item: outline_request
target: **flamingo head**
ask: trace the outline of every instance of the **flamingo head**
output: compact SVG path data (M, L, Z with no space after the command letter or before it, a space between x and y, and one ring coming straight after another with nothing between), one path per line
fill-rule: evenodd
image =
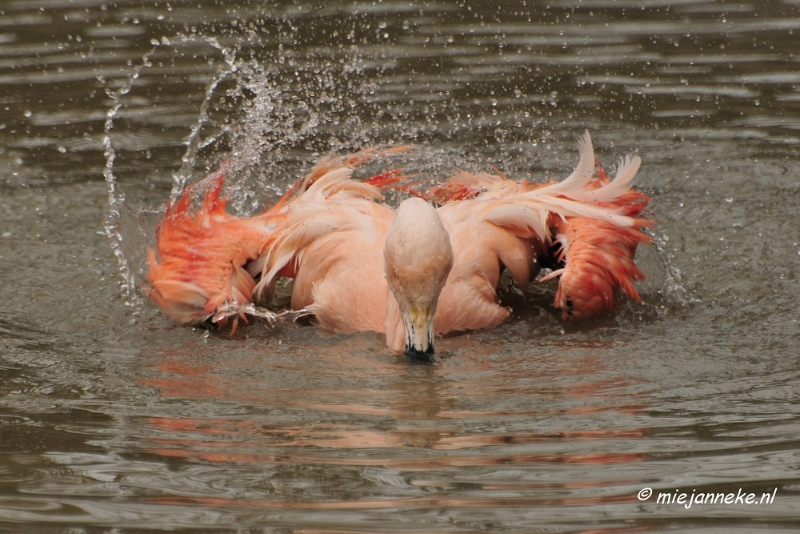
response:
M434 319L439 297L453 265L453 254L449 237L435 208L421 198L410 198L401 204L386 238L385 253L385 266L387 282L398 304L405 332L405 353L414 358L430 359L434 351Z

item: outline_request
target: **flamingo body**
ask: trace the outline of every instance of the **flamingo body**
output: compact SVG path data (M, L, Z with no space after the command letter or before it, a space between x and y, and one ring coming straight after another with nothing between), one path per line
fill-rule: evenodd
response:
M579 144L581 158L574 172L562 182L543 184L515 182L496 175L460 173L427 193L410 190L395 171L363 181L352 180L352 168L380 154L369 150L350 157L324 160L277 204L258 217L240 218L227 214L219 197L220 177L195 215L188 212L188 192L167 213L157 235L157 253L151 251L149 279L154 300L174 320L188 324L240 314L246 304L270 299L278 276L294 277L291 306L312 313L320 327L339 332L374 331L384 333L390 349L432 353L433 334L493 328L507 319L511 310L500 304L495 292L504 268L524 289L544 265L564 266L545 278L561 277L555 300L567 319L584 319L615 308L620 289L640 301L632 281L644 277L633 261L638 243L651 241L640 229L651 222L637 218L649 199L629 188L639 166L639 157L623 159L613 181L601 172L594 177L595 163L588 132ZM397 211L383 203L382 188L403 188L440 205L435 209L421 199L409 199Z

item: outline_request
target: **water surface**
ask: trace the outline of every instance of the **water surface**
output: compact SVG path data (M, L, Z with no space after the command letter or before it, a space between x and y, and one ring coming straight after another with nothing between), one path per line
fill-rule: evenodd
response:
M52 0L0 4L0 422L0 529L5 532L456 532L794 532L800 515L800 402L798 398L800 277L800 5L795 1L546 1L474 3L328 2L317 8L291 2L259 3L199 0L192 3ZM540 180L565 177L578 159L573 141L587 128L592 132L600 161L610 169L624 154L639 153L644 163L636 182L652 199L658 245L639 254L649 279L640 285L645 304L626 302L617 313L582 325L565 324L552 306L555 285L533 285L524 301L511 295L514 319L493 331L443 338L435 365L415 365L388 350L377 334L337 335L288 321L273 329L257 323L230 335L174 326L142 293L146 251L162 206L172 194L224 164L235 211L256 212L322 155L382 144L414 143L416 150L393 161L430 180L443 179L456 168L478 171L496 167L511 177ZM771 504L658 504L658 493L735 493L776 494ZM645 487L655 492L648 501L637 498Z

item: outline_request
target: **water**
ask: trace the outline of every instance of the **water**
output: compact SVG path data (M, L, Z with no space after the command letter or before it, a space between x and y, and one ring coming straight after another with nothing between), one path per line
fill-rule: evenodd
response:
M800 291L800 62L800 5L796 2L648 1L432 3L328 3L321 9L290 2L268 4L201 0L191 3L53 1L0 4L0 422L0 527L3 532L483 532L796 531L800 515L800 402L797 397ZM443 178L453 169L483 170L496 166L509 176L541 180L566 175L576 161L574 139L588 127L605 166L634 151L644 159L637 186L653 197L650 209L659 222L657 247L642 251L644 306L626 303L618 313L584 325L564 324L552 306L554 286L533 287L508 324L492 331L444 338L435 365L412 365L373 334L342 336L286 321L273 330L256 323L230 337L172 325L141 295L144 259L163 202L219 165L228 170L234 209L250 214L278 195L320 155L378 144L415 143L417 150L397 162L427 178ZM770 505L656 503L658 493L738 493L776 493ZM655 492L646 502L636 496L646 487Z

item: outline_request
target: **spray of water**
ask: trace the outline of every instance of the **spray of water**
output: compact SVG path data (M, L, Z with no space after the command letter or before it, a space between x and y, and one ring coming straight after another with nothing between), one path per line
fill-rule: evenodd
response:
M221 52L224 58L224 63L219 69L217 75L211 78L206 85L204 98L200 106L197 121L192 127L189 135L185 142L186 150L181 159L182 164L178 172L173 175L174 184L171 193L171 198L177 197L184 189L188 180L191 176L200 150L216 142L225 130L220 131L206 139L201 139L200 135L203 127L209 120L209 106L218 86L236 70L236 55L234 50L222 46L216 38L212 37L184 36L179 36L183 42L189 42L201 40Z
M247 53L263 44L257 39L236 41L232 47L224 46L214 37L180 34L152 42L153 46L119 89L106 91L113 104L107 113L103 145L106 162L104 172L109 194L109 212L104 225L120 267L122 293L133 306L141 304L135 272L143 272L131 265L131 258L145 255L124 253L125 230L119 225L126 201L114 174L115 152L112 136L115 119L141 74L152 65L151 59L155 51L178 44L208 46L222 56L205 85L195 120L183 142L185 147L179 168L172 176L171 200L181 194L188 184L207 174L214 166L226 174L226 194L233 212L246 216L263 208L270 196L276 197L317 158L327 153L357 150L365 146L422 141L444 141L433 146L424 146L406 169L417 174L445 178L451 169L486 170L486 166L499 164L513 176L515 169L524 169L521 177L542 176L535 167L541 158L541 152L553 148L541 135L524 144L522 140L530 135L516 117L498 118L490 111L482 118L454 96L447 134L442 120L415 119L402 95L395 94L392 99L379 95L384 73L355 46L342 51L335 61L328 57L301 57L280 46L271 56L259 58ZM686 304L692 300L677 271L670 264L664 235L656 234L655 269L661 281L656 291L664 295L669 304ZM498 141L494 157L474 156L486 152L487 136ZM462 135L474 135L472 142L481 149L464 148ZM500 144L497 131L506 132Z
M192 176L199 152L205 147L211 144L224 134L224 130L218 131L209 138L203 139L200 135L204 127L209 121L209 109L212 99L219 84L226 80L235 69L235 51L220 45L216 38L179 35L172 39L164 37L161 41L153 40L151 49L142 56L141 62L134 66L121 86L115 90L107 89L106 93L113 103L106 114L102 144L106 162L103 173L108 188L109 210L104 222L104 229L109 238L112 250L117 260L121 278L120 287L127 304L137 308L143 304L142 299L137 290L142 281L137 279L136 274L137 270L131 261L134 255L126 252L126 241L133 237L130 233L126 234L122 223L126 216L134 219L134 226L141 226L140 219L145 215L157 215L161 210L149 210L149 213L130 213L125 198L114 172L114 167L117 156L112 134L114 124L125 104L124 98L129 95L144 71L152 66L152 57L161 47L170 45L172 40L187 43L201 41L222 53L224 59L217 72L205 85L205 97L200 106L197 119L184 143L187 147L181 159L182 165L173 175L172 200L181 193Z
M651 230L654 241L654 246L664 279L661 291L668 304L675 306L684 306L699 302L691 293L682 280L680 273L670 260L670 256L667 244L668 240L667 237L660 228L656 227Z
M109 89L105 91L113 103L112 107L107 111L102 144L106 162L103 173L108 188L109 210L104 222L104 229L110 241L112 250L117 260L122 280L120 287L127 304L138 307L141 303L141 299L136 291L136 281L127 258L124 253L122 247L123 238L119 225L125 200L124 194L119 188L113 169L116 153L112 142L111 133L113 126L113 122L123 105L122 98L129 93L142 70L150 66L150 58L157 48L153 47L148 53L144 55L140 64L134 67L124 84L115 91Z

